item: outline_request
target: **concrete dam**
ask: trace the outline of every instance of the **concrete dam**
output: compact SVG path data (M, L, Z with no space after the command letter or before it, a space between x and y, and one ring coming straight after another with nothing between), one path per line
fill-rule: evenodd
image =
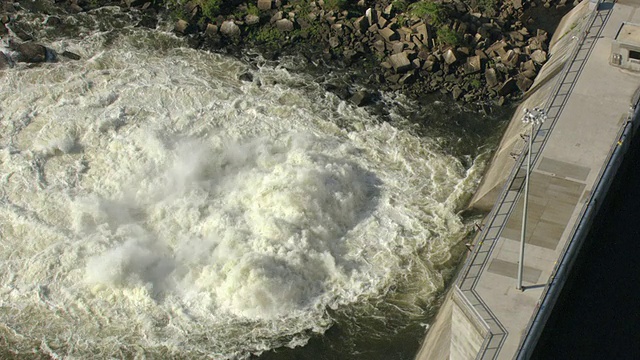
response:
M512 118L489 168L470 206L488 211L466 259L422 345L416 360L445 359L525 359L530 358L592 223L638 128L640 88L640 0L630 0L597 2L585 0L568 13L561 21L549 45L550 57Z

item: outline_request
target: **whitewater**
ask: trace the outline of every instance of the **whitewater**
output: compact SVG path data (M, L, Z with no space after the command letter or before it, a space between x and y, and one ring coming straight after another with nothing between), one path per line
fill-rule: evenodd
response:
M259 61L256 67L227 56L186 48L184 41L165 31L134 28L122 20L108 22L109 16L126 17L114 9L106 9L63 19L67 25L82 27L82 37L69 38L56 34L37 18L29 19L47 45L57 51L70 50L83 56L79 61L66 60L35 67L20 65L0 73L0 334L4 351L16 354L43 354L58 358L159 357L236 359L284 346L302 346L312 337L323 333L348 313L384 319L389 311L419 317L439 295L460 251L453 249L471 230L459 214L478 182L483 163L475 160L468 166L444 151L436 139L420 136L393 111L400 95L382 94L393 121L382 121L378 116L335 97L307 75L290 72L283 66ZM244 72L252 74L252 81L238 80Z

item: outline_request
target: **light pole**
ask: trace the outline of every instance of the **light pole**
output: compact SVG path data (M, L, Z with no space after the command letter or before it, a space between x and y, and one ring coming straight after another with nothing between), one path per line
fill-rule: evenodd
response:
M522 284L523 278L524 258L525 242L525 238L527 219L528 198L529 184L531 168L531 157L534 133L535 127L541 124L546 120L547 116L544 110L536 107L533 110L525 109L522 121L526 124L530 124L530 133L528 137L527 165L524 188L524 192L523 213L521 235L519 259L518 267L517 282L516 288L524 292L524 288Z

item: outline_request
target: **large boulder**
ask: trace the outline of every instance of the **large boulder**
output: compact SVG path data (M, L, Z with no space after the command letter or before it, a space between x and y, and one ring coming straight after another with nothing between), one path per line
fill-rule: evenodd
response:
M517 77L516 84L519 89L523 92L527 91L531 86L533 84L533 80L530 79L525 76L521 75Z
M389 26L381 29L377 32L384 38L385 41L390 42L399 40L400 38L399 34Z
M458 61L459 59L459 55L455 50L450 48L444 52L443 57L446 64L450 65Z
M516 79L512 78L508 78L500 87L498 90L498 94L501 96L505 96L508 95L517 89Z
M223 34L229 37L238 37L240 34L240 29L238 25L233 21L231 20L227 20L229 21L224 21L221 25L219 31Z
M495 87L499 82L498 76L494 68L487 68L485 72L485 77L487 84L490 88Z
M391 64L396 72L404 72L409 70L412 68L412 64L408 57L408 56L407 52L402 52L400 53L391 55L388 60L392 63Z
M17 52L16 60L20 62L33 63L39 63L47 61L55 61L55 52L46 48L45 46L36 43L30 42L18 44L12 43L11 46L13 50Z
M538 64L544 64L547 60L547 55L545 51L541 50L535 50L530 56L531 60Z
M294 27L294 25L292 21L288 19L280 19L275 22L277 29L283 32L288 32L293 31Z
M475 55L477 56L474 56L468 57L466 62L463 66L464 73L468 75L476 73L481 71L481 61L480 56Z
M7 68L11 67L11 62L9 58L5 53L0 51L0 70L3 70Z
M270 10L272 6L272 1L270 0L258 0L257 5L258 9L265 11Z

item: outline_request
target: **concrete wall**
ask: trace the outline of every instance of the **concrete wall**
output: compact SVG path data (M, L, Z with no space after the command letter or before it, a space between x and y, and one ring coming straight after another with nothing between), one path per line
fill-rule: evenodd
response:
M434 323L430 328L421 350L415 359L424 360L465 360L475 358L481 348L489 329L467 302L464 296L455 286L447 295Z
M518 156L525 147L524 141L520 136L524 131L524 125L521 120L525 109L543 105L550 96L565 64L570 57L576 43L579 33L590 14L589 1L584 0L567 14L560 22L550 42L549 55L549 60L541 69L533 85L525 95L525 98L515 112L508 126L489 167L479 187L471 201L469 207L488 212L493 206L500 192L503 188L514 164L514 156Z
M575 47L579 34L591 11L588 0L584 0L570 11L560 22L550 42L550 60L543 66L530 90L525 94L525 98L515 112L487 171L479 187L471 201L470 207L488 211L492 208L514 165L514 155L518 156L525 146L524 140L519 136L524 133L524 125L521 120L525 109L543 105L550 96L562 73L563 68ZM455 284L450 290L416 357L417 360L474 359L481 348L488 331L487 327L468 303Z

